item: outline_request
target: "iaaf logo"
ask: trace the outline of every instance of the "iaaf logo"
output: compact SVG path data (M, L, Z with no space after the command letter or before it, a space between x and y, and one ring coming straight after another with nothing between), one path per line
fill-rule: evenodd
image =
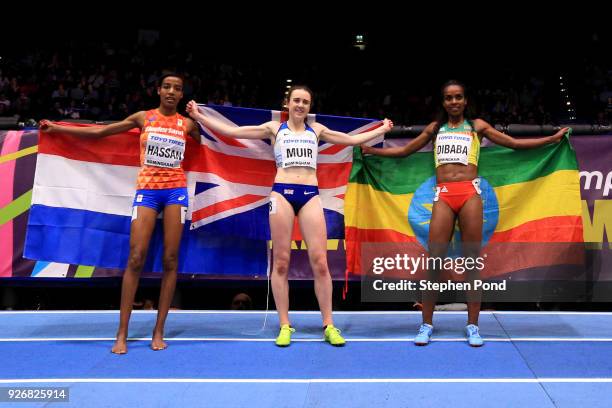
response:
M604 177L603 173L599 171L593 171L589 172L585 171L580 171L580 179L582 180L584 176L584 182L583 186L584 190L590 190L593 179L595 179L594 188L596 190L601 190ZM603 184L603 196L607 197L612 190L612 171L607 174L607 175Z

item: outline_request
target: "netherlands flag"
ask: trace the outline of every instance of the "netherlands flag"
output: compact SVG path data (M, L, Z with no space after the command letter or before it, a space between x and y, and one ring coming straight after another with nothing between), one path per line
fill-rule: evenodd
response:
M132 204L139 165L139 130L135 130L99 139L80 138L62 134L40 134L39 147L31 206L26 235L24 257L37 260L109 268L124 268L129 254L129 237ZM236 237L228 237L190 231L190 221L186 220L179 256L179 273L188 274L266 276L268 255L265 241ZM160 272L163 247L161 219L158 223L151 241L145 272ZM205 170L201 165L204 160L200 146L188 137L188 145L184 164L189 173L199 173ZM193 185L189 189L192 203Z

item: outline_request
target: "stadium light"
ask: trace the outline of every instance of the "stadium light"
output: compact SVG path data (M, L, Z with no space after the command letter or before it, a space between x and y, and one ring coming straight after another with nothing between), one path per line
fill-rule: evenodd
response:
M365 50L366 46L363 34L358 34L354 36L356 37L355 38L353 46L357 48L362 51Z

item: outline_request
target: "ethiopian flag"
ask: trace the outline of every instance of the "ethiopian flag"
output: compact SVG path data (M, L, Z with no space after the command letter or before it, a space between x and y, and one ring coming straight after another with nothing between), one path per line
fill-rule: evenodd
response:
M581 262L575 248L582 248L583 236L578 164L567 135L558 143L527 150L514 150L500 146L482 147L479 165L483 205L483 251L488 251L495 266L489 276L493 276L532 267ZM436 182L433 151L422 151L403 158L393 158L374 156L362 156L360 148L356 150L345 200L345 215L347 262L347 273L361 274L360 253L362 243L415 243L420 252L427 251L428 234ZM460 231L456 230L453 240L460 241Z

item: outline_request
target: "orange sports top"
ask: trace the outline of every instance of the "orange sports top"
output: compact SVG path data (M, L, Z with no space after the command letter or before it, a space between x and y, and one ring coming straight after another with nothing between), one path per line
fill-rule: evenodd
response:
M186 118L177 113L171 116L165 116L155 109L147 111L144 125L140 137L140 160L141 168L137 180L137 189L162 189L186 187L186 177L181 165L185 153L187 130L187 123Z

